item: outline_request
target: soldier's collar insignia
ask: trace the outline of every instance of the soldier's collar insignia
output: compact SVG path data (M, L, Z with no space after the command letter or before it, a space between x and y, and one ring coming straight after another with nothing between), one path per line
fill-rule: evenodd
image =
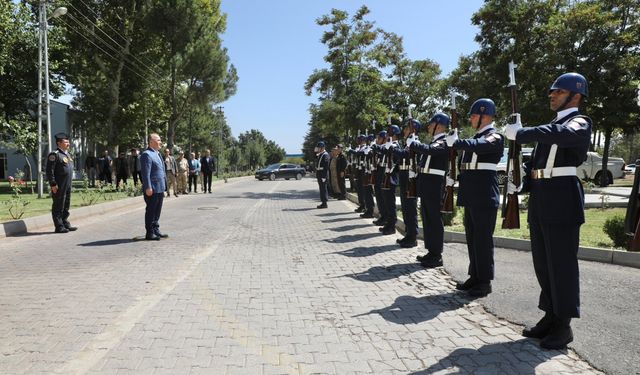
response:
M66 163L70 160L66 157L62 157L64 158L62 159L64 163Z

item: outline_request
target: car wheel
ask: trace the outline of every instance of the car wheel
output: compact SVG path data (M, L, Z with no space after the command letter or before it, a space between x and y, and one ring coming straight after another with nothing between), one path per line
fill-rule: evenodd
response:
M285 178L285 180L290 180L290 178Z
M610 171L607 171L607 178L606 185L614 184L613 183L613 179L612 175ZM597 172L594 178L594 182L596 185L600 184L601 173L603 173L600 171L598 172Z
M259 182L260 181L264 180L262 178L258 178Z
M270 174L269 179L272 181L274 181L276 178L275 174L271 173L273 174Z
M297 179L295 180L300 180L302 179L302 175L299 173L297 173L295 178Z
M500 185L504 185L507 181L507 177L506 173L502 172L498 172L497 174L498 184Z

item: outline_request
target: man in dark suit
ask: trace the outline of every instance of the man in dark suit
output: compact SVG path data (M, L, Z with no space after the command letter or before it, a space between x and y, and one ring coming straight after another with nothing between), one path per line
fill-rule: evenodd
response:
M51 189L51 195L53 200L52 209L52 216L56 233L67 233L70 231L74 231L78 228L71 226L68 220L71 194L71 188L73 172L73 160L70 155L69 150L70 145L68 135L64 133L57 133L55 137L57 145L57 149L48 155L46 167L46 177Z
M200 162L203 181L203 193L211 193L212 175L216 169L216 163L215 158L210 155L210 150L206 150L205 155L201 158Z
M162 141L158 134L153 133L148 138L149 147L144 151L140 157L141 171L141 177L146 205L145 218L146 240L158 240L169 236L165 234L162 234L159 230L159 218L161 213L164 195L166 189L165 164L159 152Z
M325 149L325 145L324 141L319 141L315 149L317 157L316 170L316 175L319 186L321 204L316 207L320 209L327 208L328 195L327 184L327 180L329 165L329 155Z

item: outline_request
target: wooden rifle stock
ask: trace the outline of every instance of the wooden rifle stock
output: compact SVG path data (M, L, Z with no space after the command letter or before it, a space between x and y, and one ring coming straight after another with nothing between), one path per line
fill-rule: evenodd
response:
M520 145L515 141L509 141L509 154L506 171L507 178L503 188L502 217L502 229L516 229L520 228L519 207L519 202L517 192L508 195L509 176L516 186L520 185L521 178L520 174L521 170L521 163L520 159L521 149ZM517 86L515 82L515 66L512 61L509 65L510 73L510 83L512 110L515 121L519 122L519 114L517 92Z
M443 199L441 209L441 213L453 213L454 207L454 186L445 186L445 195ZM457 152L452 146L449 150L449 177L455 181L457 178L457 164L456 166ZM455 100L455 96L452 97L451 116L451 126L452 130L458 128L458 115L456 109Z

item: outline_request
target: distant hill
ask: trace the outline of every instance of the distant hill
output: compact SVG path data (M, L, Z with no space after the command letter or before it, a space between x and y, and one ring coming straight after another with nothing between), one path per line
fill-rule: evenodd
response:
M302 158L304 154L300 153L301 154L286 154L285 157L288 158Z

